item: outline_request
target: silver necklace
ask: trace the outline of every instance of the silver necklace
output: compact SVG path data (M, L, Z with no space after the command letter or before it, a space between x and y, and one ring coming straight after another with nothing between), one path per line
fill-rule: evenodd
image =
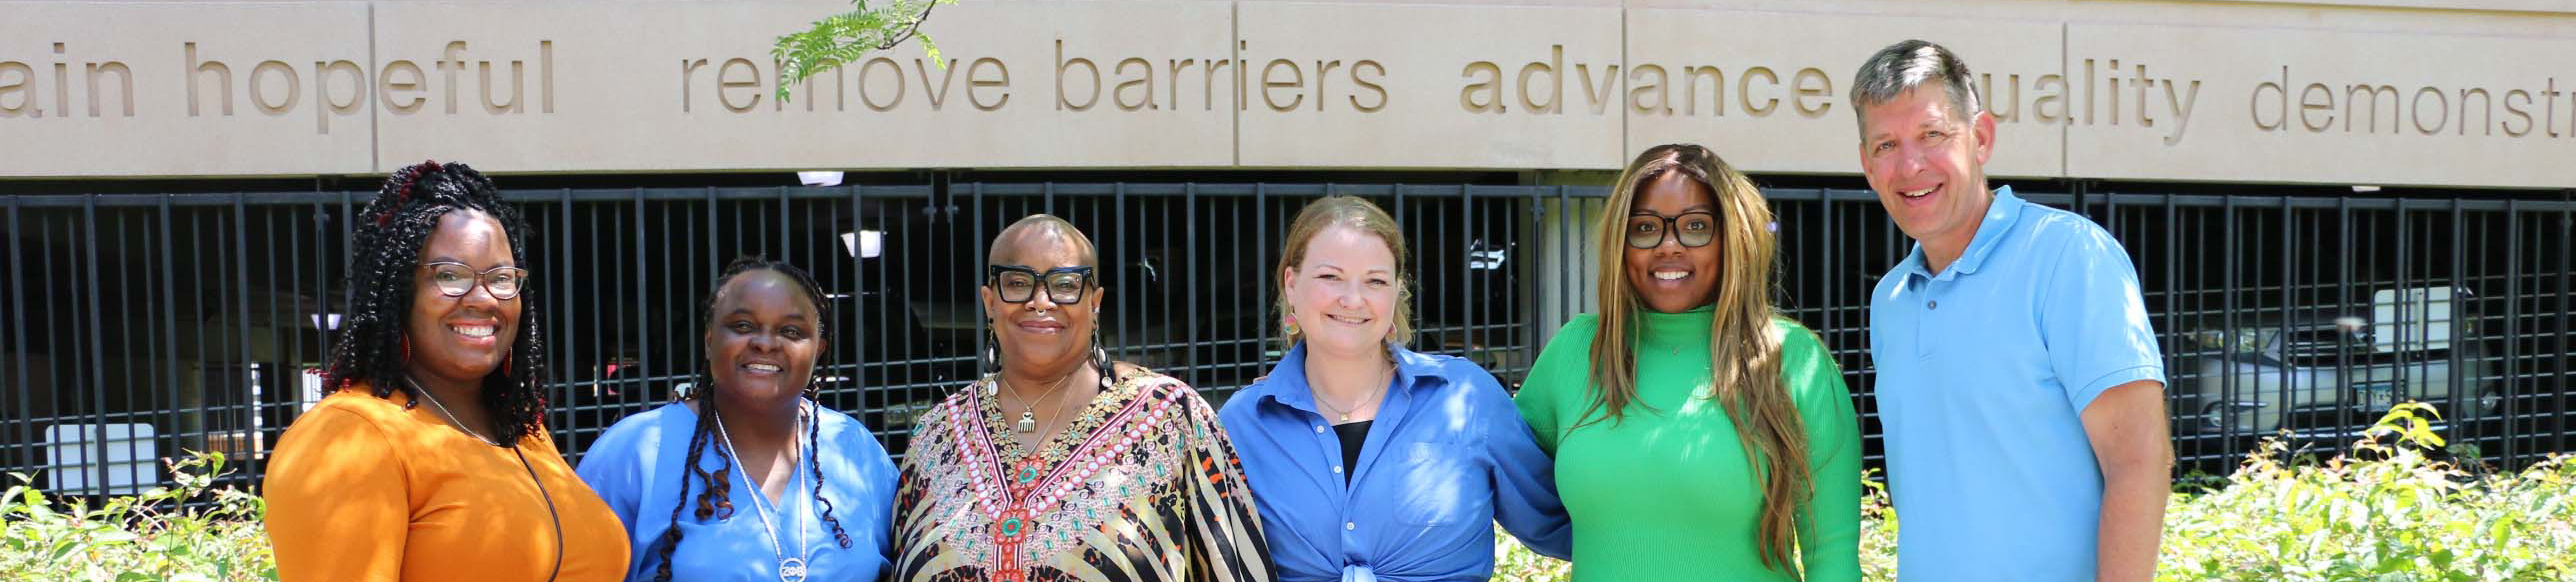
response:
M810 510L811 502L803 502L807 510L796 514L797 521L789 524L797 532L799 555L789 556L783 550L776 527L770 517L771 509L764 494L743 468L742 458L726 430L720 415L716 415L715 423L723 440L727 455L734 457L734 472L741 478L752 494L757 516L761 519L764 531L773 547L773 556L778 562L778 578L783 582L801 582L807 578L807 567L811 552L803 519ZM801 465L792 461L789 488L793 489L802 470ZM800 407L797 428L791 430L791 442L806 420L808 410ZM814 454L812 447L815 443L807 442L806 455Z
M1007 389L1007 380L996 375L996 389L1010 391L1016 399L1020 399L1023 405L1023 411L1015 425L1016 431L1024 434L1037 432L1038 425L1033 415L1034 401L1020 396L1016 390ZM1040 400L1052 395L1068 384L1070 379L1075 374L1069 374L1062 378L1051 388L1039 397Z
M450 411L428 390L422 387L414 380L407 376L403 376L405 383L428 402L459 430L481 442L494 446L501 446L500 443L477 432L464 423Z

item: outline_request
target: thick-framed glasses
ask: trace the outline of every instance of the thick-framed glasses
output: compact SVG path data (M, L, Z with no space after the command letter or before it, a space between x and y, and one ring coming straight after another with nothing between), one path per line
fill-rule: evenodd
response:
M1090 286L1094 268L1087 266L1060 267L1043 271L1021 265L993 265L988 268L988 283L1002 301L1015 304L1026 303L1034 299L1038 291L1043 287L1050 302L1060 305L1068 305L1081 302Z
M477 273L465 264L453 262L431 262L421 266L429 271L429 281L440 294L447 297L462 297L470 293L478 285L486 289L496 300L509 300L515 298L522 290L528 273L525 269L508 266L497 267Z
M1641 212L1630 214L1625 227L1625 241L1630 247L1638 249L1650 249L1661 245L1669 233L1681 246L1693 248L1706 246L1713 242L1718 230L1717 218L1713 213L1705 211L1690 211L1674 216L1665 216L1653 213Z

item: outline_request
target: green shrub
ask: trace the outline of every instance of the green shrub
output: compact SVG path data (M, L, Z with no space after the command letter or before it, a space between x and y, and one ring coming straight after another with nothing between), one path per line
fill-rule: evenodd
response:
M2499 474L2433 454L2446 444L2432 429L2433 408L2411 402L2396 407L2342 456L2320 461L2289 458L2282 442L2266 442L2227 478L2185 483L2167 508L2158 577L2159 581L2423 582L2576 581L2576 500L2576 459L2556 455L2515 473ZM95 509L76 498L59 503L33 487L27 474L10 474L16 484L0 500L0 580L276 580L275 559L259 526L265 505L256 495L211 484L227 471L221 454L199 454L169 464L176 485L109 500ZM1865 580L1893 580L1897 521L1882 481L1866 473L1859 552ZM1537 555L1504 536L1495 553L1498 580L1559 581L1568 579L1571 564Z
M2168 505L2156 579L2162 582L2395 582L2576 581L2576 459L2556 455L2511 474L2495 474L2430 454L2442 450L2445 442L2430 426L2437 412L2426 404L2397 405L2342 456L2322 461L2291 459L2280 440L2266 441L2226 478L2184 482ZM1881 480L1865 474L1859 559L1865 580L1893 580L1897 522ZM1503 535L1497 550L1497 579L1530 582L1567 580L1569 564L1534 554Z
M2167 513L2159 581L2560 581L2576 579L2576 531L2576 467L2566 456L2553 456L2513 474L2486 474L2426 454L2443 448L2444 440L2429 427L2434 409L2418 402L2398 405L2345 455L2320 463L2284 459L2284 446L2278 441L2264 443L2222 486L2176 496Z
M176 487L156 487L139 495L110 498L94 509L82 498L70 498L62 507L33 486L31 476L16 472L8 475L16 484L0 495L0 580L156 581L244 581L277 579L274 557L260 525L265 503L257 496L230 488L211 489L214 479L225 474L224 457L218 453L199 453L168 464ZM204 507L182 507L191 500L212 501Z

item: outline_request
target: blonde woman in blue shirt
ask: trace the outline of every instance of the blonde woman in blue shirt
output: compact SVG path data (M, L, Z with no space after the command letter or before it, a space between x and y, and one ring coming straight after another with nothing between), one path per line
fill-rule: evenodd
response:
M1391 216L1365 199L1335 196L1309 203L1291 225L1278 269L1287 353L1267 376L1230 398L1219 419L1234 440L1259 510L1279 581L1417 581L1490 579L1493 568L1493 525L1496 521L1542 555L1569 556L1572 530L1554 488L1552 464L1494 376L1461 358L1416 353L1407 349L1409 268L1402 235Z

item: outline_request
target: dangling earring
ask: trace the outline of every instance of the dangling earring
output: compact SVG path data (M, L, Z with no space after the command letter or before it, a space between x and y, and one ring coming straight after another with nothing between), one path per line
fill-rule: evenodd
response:
M501 364L501 369L502 375L506 378L510 378L512 367L511 357L505 355Z
M1105 367L1110 363L1110 359L1101 340L1099 331L1096 327L1093 334L1093 355L1095 363Z
M409 363L412 359L411 343L407 334L401 336L400 343L404 362Z
M988 329L984 350L982 355L982 359L991 372L999 372L1002 367L1001 357L998 351L998 338L996 334Z
M1114 385L1116 381L1114 367L1101 340L1099 329L1095 326L1092 340L1094 364L1099 369L1100 377L1099 385L1105 388Z
M1294 338L1300 335L1300 328L1292 311L1283 311L1283 328L1287 336Z

